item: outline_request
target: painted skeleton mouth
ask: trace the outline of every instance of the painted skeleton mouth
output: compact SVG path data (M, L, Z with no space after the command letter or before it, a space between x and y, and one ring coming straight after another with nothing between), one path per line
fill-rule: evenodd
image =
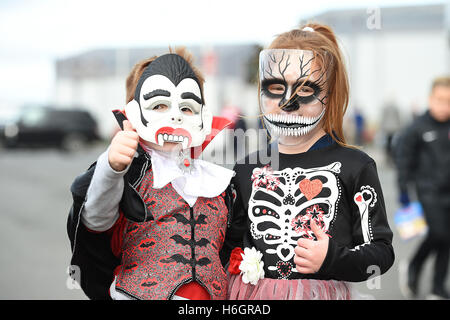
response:
M291 136L298 136L306 134L310 131L319 123L325 112L325 107L319 116L315 117L305 117L296 115L286 114L272 114L274 113L263 115L269 125L269 129L273 132L278 135Z
M163 127L157 131L155 135L155 139L158 143L158 145L163 146L165 142L177 143L181 143L183 149L187 149L190 145L192 141L192 138L189 132L181 128Z

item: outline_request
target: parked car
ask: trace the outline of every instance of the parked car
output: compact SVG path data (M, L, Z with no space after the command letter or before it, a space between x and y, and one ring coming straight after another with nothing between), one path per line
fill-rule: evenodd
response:
M67 151L74 151L79 149L88 144L99 140L98 129L97 123L89 112L78 108L60 108L53 106L46 106L44 107L26 107L21 110L15 121L9 123L3 126L2 138L4 147L16 147L20 146L37 147L46 147L51 146L60 148Z
M5 128L8 124L16 122L18 115L18 110L12 106L8 106L6 107L3 105L1 105L0 110L0 144L3 140L4 136L4 130Z

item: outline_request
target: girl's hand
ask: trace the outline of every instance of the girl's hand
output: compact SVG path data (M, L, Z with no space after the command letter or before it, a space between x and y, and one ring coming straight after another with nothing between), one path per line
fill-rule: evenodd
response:
M319 270L322 265L327 253L329 240L329 236L317 225L316 221L312 219L310 222L311 228L318 241L306 239L299 239L297 242L298 246L294 250L295 254L294 261L297 271L303 274L308 274L315 273Z
M117 132L111 142L108 155L108 160L110 165L112 169L119 172L125 170L132 161L136 152L139 140L139 136L138 135L129 121L125 120L123 123L123 131Z

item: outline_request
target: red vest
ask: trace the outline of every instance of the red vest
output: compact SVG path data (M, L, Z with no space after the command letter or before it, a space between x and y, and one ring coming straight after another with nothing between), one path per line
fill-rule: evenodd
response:
M118 271L116 283L116 289L132 297L140 299L170 299L177 289L184 284L195 281L205 287L212 299L226 299L227 279L218 254L224 241L228 212L223 197L207 198L199 197L192 208L181 198L170 183L161 189L153 189L153 173L150 169L140 184L139 192L155 220L139 223L128 220L124 235L122 250L122 264Z

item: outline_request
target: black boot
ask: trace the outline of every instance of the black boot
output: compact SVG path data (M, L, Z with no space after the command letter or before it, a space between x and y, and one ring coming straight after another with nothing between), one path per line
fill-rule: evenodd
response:
M416 298L418 294L419 290L419 271L416 267L409 263L408 268L408 272L407 279L408 279L407 283L413 297L414 298Z

